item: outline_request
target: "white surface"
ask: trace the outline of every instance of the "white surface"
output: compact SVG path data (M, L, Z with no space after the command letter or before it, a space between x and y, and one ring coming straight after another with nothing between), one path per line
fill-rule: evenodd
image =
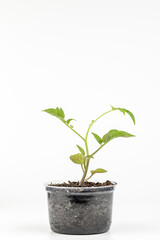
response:
M66 0L40 1L32 0L22 1L0 0L0 88L0 157L1 161L0 188L0 233L1 239L65 239L92 238L119 239L159 239L160 192L159 188L160 176L159 172L160 152L159 148L160 122L159 105L160 99L159 92L160 70L160 1L123 1L93 1L87 0L76 1ZM107 174L96 176L101 180L106 178L118 182L114 200L113 224L110 233L91 236L68 236L51 233L48 226L48 218L46 196L43 185L47 180L81 178L81 169L69 160L69 155L76 152L76 144L82 145L81 140L57 120L41 111L46 108L59 106L63 108L67 118L73 117L78 120L74 123L75 129L84 135L90 121L106 110L110 108L109 104L118 107L124 107L134 112L136 119L135 127L129 117L117 112L112 113L96 123L92 131L102 135L112 128L121 129L135 134L137 138L129 139L117 139L104 148L91 163L90 169L101 167L108 170ZM91 151L97 148L97 142L90 136Z

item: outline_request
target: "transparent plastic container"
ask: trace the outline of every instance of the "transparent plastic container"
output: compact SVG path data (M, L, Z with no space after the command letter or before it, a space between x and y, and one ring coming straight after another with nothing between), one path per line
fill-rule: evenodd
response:
M113 185L97 187L67 187L49 186L51 182L46 184L46 188L48 196L48 203L49 215L50 227L52 231L65 234L94 234L106 232L110 229L112 218L112 212L113 194L116 184L115 182L112 182ZM51 183L61 183L66 181L55 181Z

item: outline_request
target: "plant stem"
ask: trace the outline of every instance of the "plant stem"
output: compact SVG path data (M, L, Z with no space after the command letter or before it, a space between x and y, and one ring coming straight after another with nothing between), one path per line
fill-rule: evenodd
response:
M80 185L84 184L83 183L83 182L89 180L93 175L94 174L89 175L91 176L89 177L85 179L85 178L87 174L90 160L91 157L89 157L87 160L87 165L86 163L85 171L83 173L82 180L81 178ZM90 156L94 156L105 144L101 145L95 152L93 152Z
M85 165L85 170L83 174L82 178L79 184L80 185L82 185L83 184L88 171L89 161L88 159L86 166Z
M114 111L114 109L112 109L108 111L99 116L93 123L92 125L99 119L103 116L110 112Z
M105 144L102 145L94 152L89 156L94 156Z
M83 166L85 166L85 170L84 170L82 178L80 182L80 185L82 185L84 181L88 171L89 163L89 158L87 158L86 161L86 165ZM88 146L87 139L86 137L84 141L85 143L86 151L86 155L89 155L89 151Z
M86 151L87 155L89 155L88 144L87 142L88 136L90 129L96 121L106 114L113 111L115 109L112 109L102 114L97 118L95 119L97 120L92 120L87 130L86 136L85 139L83 139L85 143ZM87 158L86 161L85 171L84 172L82 178L80 182L80 186L81 185L83 184L87 174L90 160L90 158ZM105 144L101 145L92 155L89 156L92 156L98 152ZM88 179L91 177L87 178Z
M79 133L66 123L64 121L64 124L68 127L75 133L85 142L86 141L85 140ZM85 164L84 167L82 163L81 166L83 172L83 176L85 172ZM88 152L88 145L85 143L86 149L87 153ZM87 154L87 155L88 155L89 154ZM86 175L85 174L85 176L86 176Z
M82 163L81 166L83 172L84 174L84 168Z
M95 122L108 113L113 111L115 109L112 109L102 114L98 117L97 116L96 120L92 120L92 121L89 126L86 134L86 138L87 138L91 127L92 127Z
M88 178L85 179L85 181L89 180L93 175L92 173Z
M67 124L64 122L64 124L68 127L75 133L84 141L86 140L80 135L80 134Z

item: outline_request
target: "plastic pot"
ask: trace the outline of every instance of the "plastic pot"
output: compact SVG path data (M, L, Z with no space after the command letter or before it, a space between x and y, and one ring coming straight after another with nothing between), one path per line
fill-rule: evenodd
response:
M112 181L113 185L108 186L94 187L66 187L50 186L50 183L46 184L46 188L48 196L48 203L49 215L50 227L52 231L65 234L95 234L107 232L110 228L112 219L112 212L113 192L117 183L113 182Z

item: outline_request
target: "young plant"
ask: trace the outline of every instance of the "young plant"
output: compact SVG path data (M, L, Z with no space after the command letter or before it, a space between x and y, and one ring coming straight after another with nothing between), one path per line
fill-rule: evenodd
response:
M63 109L62 111L62 108L52 108L44 110L43 111L48 113L56 117L60 120L69 128L76 134L81 138L85 146L85 151L81 146L77 145L76 145L79 151L79 153L70 156L70 160L75 163L80 165L82 169L83 174L80 183L81 186L84 182L84 181L88 180L96 173L101 173L108 172L102 168L98 168L90 171L91 175L87 178L88 169L89 167L90 159L94 158L94 155L101 149L110 141L118 137L126 137L126 138L130 137L134 137L134 135L124 131L113 129L111 130L102 137L101 137L97 134L92 132L92 134L97 142L98 142L99 146L94 152L90 154L89 152L88 141L88 137L91 127L102 117L107 114L116 110L120 111L121 112L125 115L126 112L129 115L135 125L135 118L133 114L130 111L123 108L116 108L112 106L111 105L111 109L98 117L94 120L91 121L87 130L85 137L84 137L76 131L70 123L75 119L70 118L66 121L65 116Z

